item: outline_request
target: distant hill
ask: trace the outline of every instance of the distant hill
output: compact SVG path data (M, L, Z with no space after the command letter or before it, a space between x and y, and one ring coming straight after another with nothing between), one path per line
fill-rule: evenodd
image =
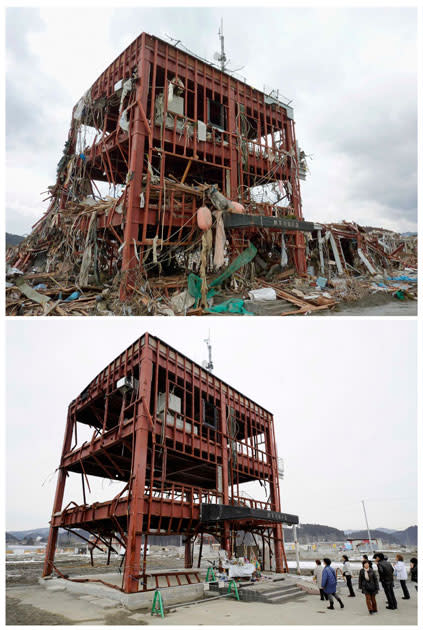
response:
M413 526L401 531L395 530L390 533L380 529L370 530L372 538L378 538L387 543L392 544L417 546L417 526ZM351 535L352 538L367 538L368 535L367 530L360 530L358 531L353 531Z
M49 528L39 528L37 529L6 532L6 542L13 544L26 544L31 545L40 542L47 542L49 532ZM58 544L65 546L83 542L80 537L63 529L59 529ZM86 538L89 538L89 533L79 529L73 530ZM7 540L9 536L12 540ZM41 538L38 542L36 538Z
M410 545L417 546L418 542L418 530L417 526L411 526L402 531L398 531L394 534L400 541L404 545Z
M302 524L297 530L298 541L302 544L308 544L316 542L334 542L346 540L348 538L360 538L367 539L368 535L367 530L342 530L318 524ZM402 531L390 530L385 528L370 530L371 537L375 539L379 539L388 544L417 546L417 526L412 526ZM286 542L293 542L293 530L287 528L284 532L284 537Z
M332 542L345 540L345 535L343 531L332 527L316 524L302 524L297 530L298 541L303 544L327 541ZM284 531L284 537L286 542L293 542L293 530L288 529Z
M13 544L17 544L20 542L19 539L12 535L12 534L8 532L7 531L5 536L6 538L6 543Z
M21 541L30 537L36 539L39 535L43 538L47 537L49 532L49 527L34 529L29 530L15 531L6 532L13 536L20 541Z
M6 232L6 247L14 246L17 245L23 241L25 237L9 233Z

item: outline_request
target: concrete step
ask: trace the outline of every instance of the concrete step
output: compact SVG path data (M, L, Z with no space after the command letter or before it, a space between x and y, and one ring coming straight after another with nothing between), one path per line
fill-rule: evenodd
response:
M295 586L289 588L281 590L273 591L269 593L264 593L262 594L265 599L271 599L275 597L278 597L282 595L286 595L292 593L298 593L299 589Z
M293 583L287 583L289 584L267 585L253 586L241 589L239 592L241 601L254 601L272 604L278 603L279 604L296 598L304 597L305 593Z
M292 589L297 589L298 587L294 584L288 584L284 585L280 585L269 588L263 588L257 587L253 590L258 593L262 594L266 596L270 595L274 593L280 594L282 592L288 591Z
M91 598L90 603L93 605L98 607L102 609L108 609L120 607L120 603L115 600L113 600L105 598Z
M305 594L304 593L300 588L297 592L293 593L284 594L272 600L270 600L270 603L279 603L277 604L283 603L287 601L291 601L295 599L299 599L298 600L303 598Z
M286 593L280 594L279 596L275 596L266 600L263 600L263 603L276 604L281 604L296 599L300 599L304 597L304 592L299 588L296 592Z

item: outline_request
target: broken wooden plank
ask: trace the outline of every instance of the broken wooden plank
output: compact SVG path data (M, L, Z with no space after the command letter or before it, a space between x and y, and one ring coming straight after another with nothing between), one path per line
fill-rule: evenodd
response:
M20 292L31 300L45 307L51 298L36 291L20 278L16 280L16 287Z

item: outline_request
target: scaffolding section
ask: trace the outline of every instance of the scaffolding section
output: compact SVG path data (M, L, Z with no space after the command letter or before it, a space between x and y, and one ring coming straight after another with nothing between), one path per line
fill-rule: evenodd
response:
M272 414L157 338L146 333L102 371L69 406L63 447L44 566L43 577L60 570L53 564L59 528L84 530L95 544L110 547L118 541L126 550L121 590L129 594L147 589L146 552L149 535L183 535L185 544L185 569L193 567L193 541L206 535L213 535L230 558L234 554L237 531L251 532L270 564L266 569L286 573L287 565L283 542L282 523L298 524L298 517L280 512L279 469ZM118 480L126 484L112 501L88 503L86 489L89 476ZM71 472L81 476L83 503L79 505L73 501L62 508L66 480ZM267 501L261 501L245 496L243 483L257 481L266 489ZM87 424L93 432L90 442L78 443L78 427Z

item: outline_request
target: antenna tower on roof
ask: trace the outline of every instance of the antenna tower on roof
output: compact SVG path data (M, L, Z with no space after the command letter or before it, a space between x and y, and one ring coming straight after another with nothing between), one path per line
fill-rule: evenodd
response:
M206 360L203 361L202 364L204 368L211 372L213 370L212 353L212 349L210 335L210 329L209 331L208 338L203 341L207 344L208 354L208 361Z

